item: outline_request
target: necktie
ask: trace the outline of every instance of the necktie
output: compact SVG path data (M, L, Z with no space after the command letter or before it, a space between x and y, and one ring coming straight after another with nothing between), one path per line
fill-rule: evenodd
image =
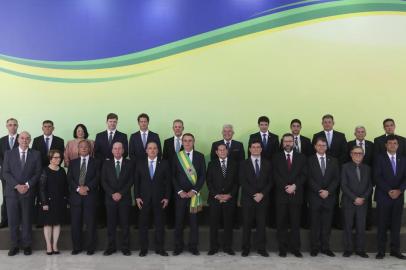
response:
M225 160L223 160L225 159L221 160L221 166L222 172L224 179L226 176L226 172L227 168L226 170Z
M325 159L324 157L320 157L320 161L322 174L323 176L325 175L326 167Z
M290 154L287 154L287 163L288 169L290 172L292 164L292 163Z
M299 153L300 153L300 147L298 142L298 138L297 135L294 139L294 143L296 151Z
M146 139L146 134L144 131L142 134L142 141L144 149L146 147L147 137Z
M21 161L21 166L23 169L26 163L26 152L22 152L21 154L21 158L20 163Z
M46 137L45 141L47 152L48 153L50 149L49 140L51 139L48 137Z
M109 134L108 141L109 145L113 144L112 143L113 137L113 133L111 130Z
M356 172L357 178L360 183L361 180L361 174L359 166L357 164L356 168Z
M395 156L391 156L391 163L394 174L395 176L396 174L396 165Z
M119 162L117 159L115 169L117 178L118 180L120 173L121 169L120 164L120 160Z
M230 142L228 142L230 141L226 142L226 148L229 149L230 147Z
M154 161L150 161L149 172L151 179L152 181L154 174L154 169L153 165Z
M14 137L10 137L9 140L9 145L10 149L13 149L14 143Z
M84 158L83 157L80 169L79 180L79 185L82 186L85 184L86 170L86 159Z
M267 145L267 141L266 134L261 135L263 136L262 141L262 145L263 143L264 149Z
M362 149L364 150L365 153L364 144L363 142L359 142L359 146L363 148Z
M255 159L255 173L257 177L259 177L260 171L259 162L258 164L259 160L257 159Z
M178 138L176 138L175 152L177 153L177 151L178 153L181 147L180 143L180 139Z
M329 131L327 132L327 136L328 148L332 147L331 146L331 132Z

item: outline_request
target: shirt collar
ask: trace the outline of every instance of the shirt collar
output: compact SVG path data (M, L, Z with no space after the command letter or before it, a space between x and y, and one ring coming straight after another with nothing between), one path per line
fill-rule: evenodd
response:
M118 160L120 164L122 164L123 158L122 156L120 159L118 159L114 158L115 162L116 164Z
M316 154L319 160L322 156L323 157L326 158L326 154L323 155L323 156L318 153L316 153Z
M21 147L18 147L20 155L23 151L24 152L27 153L29 149L28 147L26 150L22 150Z
M149 130L148 129L145 131L139 130L139 131L142 136L143 132L144 134L145 132L148 137Z
M228 159L227 156L224 160L226 164L228 160ZM219 158L220 163L221 163L223 159Z
M117 130L118 129L111 130L107 129L107 133L109 136L111 131L113 133L113 137L114 136Z
M148 162L150 163L152 160L156 165L157 157L153 158L155 159L150 159L148 156Z
M396 159L397 154L396 153L392 155L392 153L391 155L388 151L387 154L390 159L391 159L393 155L395 159Z
M52 134L48 136L44 135L43 136L45 141L47 137L48 138L51 140L52 140L53 136L53 134Z
M264 134L268 137L269 135L269 131L264 132L260 131L261 137L262 138Z

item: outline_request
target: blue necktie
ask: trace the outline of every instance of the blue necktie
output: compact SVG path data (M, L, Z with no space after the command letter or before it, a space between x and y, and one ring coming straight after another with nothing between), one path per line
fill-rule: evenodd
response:
M263 143L264 149L267 145L267 141L266 134L263 134L262 145Z
M396 174L396 165L395 156L391 156L391 163L394 174L395 176Z
M256 159L255 160L255 173L257 177L259 177L260 171L259 163L257 162L260 160Z
M331 131L328 131L327 134L327 138L328 148L332 147L331 146Z
M10 149L13 149L14 143L14 137L10 137L9 141L9 145Z
M150 161L149 171L151 179L152 180L154 175L154 171L153 162L155 161Z
M181 147L180 143L180 139L178 138L176 138L175 151L177 153L178 153Z
M142 142L145 149L146 145L147 141L146 134L144 131L142 134Z

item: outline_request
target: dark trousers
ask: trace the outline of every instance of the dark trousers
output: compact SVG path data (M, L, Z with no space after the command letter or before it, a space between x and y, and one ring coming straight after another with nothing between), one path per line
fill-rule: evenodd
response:
M276 205L277 223L277 235L279 247L279 251L286 252L289 247L291 251L300 251L300 224L301 208L301 204L285 203L279 203ZM289 224L290 226L290 237L288 232Z
M175 204L176 206L175 229L175 249L184 249L184 244L183 235L184 221L185 217L189 217L190 232L189 245L189 249L193 249L197 248L198 244L198 229L197 214L190 213L190 199L182 199L177 195Z
M333 215L334 207L328 207L321 205L314 205L310 204L311 224L311 250L330 250L330 244L331 226Z
M252 226L255 221L256 225L256 245L258 250L266 250L266 217L268 210L268 205L267 201L261 201L260 203L252 202L243 202L242 208L243 214L243 229L242 250L250 250L251 242L251 232Z
M356 242L355 247L356 251L363 252L365 251L365 237L366 217L368 205L366 204L362 206L343 207L344 225L344 246L346 251L354 251L353 239L353 235L352 231L353 231L354 222L355 220L356 236Z
M97 202L96 209L97 213L96 216L96 223L102 226L106 225L107 216L107 212L106 211L107 207L105 204L105 192L101 185L98 187Z
M390 247L391 251L398 252L400 251L400 234L403 206L404 202L403 197L385 204L377 202L378 222L378 231L377 235L378 247L378 252L384 253L386 248L387 234L387 230L390 229Z
M170 199L168 205L165 210L165 222L168 227L169 228L173 228L175 224L175 200ZM176 195L177 197L177 194L173 194L172 196L174 196L171 198L175 198Z
M235 205L235 201L231 200L225 203L221 203L217 200L213 199L210 202L210 249L216 250L219 248L218 233L219 227L222 219L224 224L223 243L223 249L231 249L232 245L233 226L233 222Z
M82 199L80 204L71 205L71 227L73 247L74 250L82 250L82 228L84 223L86 227L86 240L84 248L89 251L94 251L96 247L96 225L95 221L96 219L95 214L96 206L96 202L90 199Z
M122 250L129 249L129 241L130 237L129 226L129 214L131 206L125 203L116 203L106 202L107 224L108 248L112 249L116 249L116 235L117 225L120 224L122 234L121 247Z
M373 224L373 216L372 211L373 213L372 202L372 197L374 196L369 196L367 200L367 206L366 223L366 228L370 228Z
M155 236L154 247L156 251L160 251L164 250L164 246L165 232L164 228L165 220L165 212L162 208L162 204L157 201L155 205L152 201L145 201L140 211L139 220L139 234L140 244L141 250L148 250L148 233L150 213L152 212L154 222Z
M33 195L28 196L6 197L6 201L10 234L11 238L11 248L22 246L23 247L30 247L32 243L32 216L34 205ZM20 225L21 227L21 233L20 230Z
M1 223L4 224L8 224L7 210L7 206L6 202L5 193L6 185L5 180L1 180L2 186L2 193L3 199L1 207Z

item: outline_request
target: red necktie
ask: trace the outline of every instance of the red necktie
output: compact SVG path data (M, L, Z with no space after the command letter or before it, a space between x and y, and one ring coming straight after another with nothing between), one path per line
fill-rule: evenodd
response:
M287 163L288 169L290 172L292 164L290 154L287 154Z

